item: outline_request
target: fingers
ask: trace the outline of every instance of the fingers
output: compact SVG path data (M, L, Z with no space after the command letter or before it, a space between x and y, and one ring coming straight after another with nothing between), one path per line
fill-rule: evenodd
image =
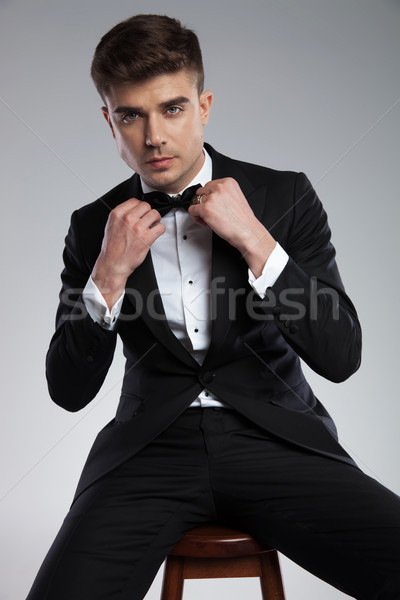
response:
M205 186L199 188L196 192L196 197L203 195L206 197L202 201L202 203L208 200L211 195L216 194L235 194L241 191L239 185L235 179L228 177L219 179L209 181Z
M224 179L213 180L207 183L204 187L200 187L197 191L190 208L194 206L194 210L190 210L190 215L195 215L204 214L204 211L210 210L214 207L216 202L218 202L219 207L227 207L238 201L248 204L243 195L237 182L232 178L222 178ZM205 207L199 209L195 207Z
M146 202L133 198L122 203L113 209L110 214L113 215L119 219L122 219L125 223L129 225L133 220L141 218L150 212L153 212L153 217L160 219L159 213L155 209L151 209L151 206Z
M138 233L147 229L154 229L155 226L160 223L161 217L158 211L154 209L146 202L133 198L124 202L113 209L109 216L109 222L111 227L117 229L124 227L135 231ZM157 232L162 232L166 229L164 226L152 232L154 234Z
M198 189L188 211L193 221L201 225L207 225L211 226L214 210L218 211L221 210L226 192L225 188L223 184L224 180L215 180L207 183L205 186Z
M202 218L198 216L194 216L193 214L190 214L191 217L194 222L199 225L207 227L209 226Z

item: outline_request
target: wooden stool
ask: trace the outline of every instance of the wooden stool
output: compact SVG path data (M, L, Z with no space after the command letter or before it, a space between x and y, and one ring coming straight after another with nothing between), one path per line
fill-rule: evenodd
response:
M189 579L246 577L259 577L260 581L263 600L285 600L278 556L276 550L268 546L262 546L247 534L215 524L207 524L193 529L186 534L175 547L167 558L165 565L161 596L161 600L182 600L184 580Z

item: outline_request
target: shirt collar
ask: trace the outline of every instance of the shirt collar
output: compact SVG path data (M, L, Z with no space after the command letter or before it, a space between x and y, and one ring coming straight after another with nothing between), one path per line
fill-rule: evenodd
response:
M212 178L212 159L204 147L203 149L205 159L204 163L200 171L186 187L178 193L182 193L186 188L192 185L200 184L203 188ZM147 193L152 191L156 191L155 189L147 185L140 176L143 193ZM177 195L176 193L172 195Z

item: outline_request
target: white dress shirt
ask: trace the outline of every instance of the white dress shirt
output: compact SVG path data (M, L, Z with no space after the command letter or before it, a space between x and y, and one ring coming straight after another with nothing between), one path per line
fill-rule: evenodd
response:
M209 346L211 337L210 299L212 232L210 228L195 224L185 209L174 208L161 218L167 229L153 244L150 251L156 277L165 313L170 329L199 364L203 362ZM89 314L93 320L109 330L114 329L120 312L124 293L110 310L91 276L83 292L83 299ZM278 243L267 260L260 278L255 278L252 272L248 270L249 283L260 297L264 297L266 288L274 284L288 261L288 256ZM212 179L212 160L204 149L205 159L202 169L187 187L197 184L203 186ZM221 402L206 389L190 406L223 406ZM141 181L144 194L154 190Z

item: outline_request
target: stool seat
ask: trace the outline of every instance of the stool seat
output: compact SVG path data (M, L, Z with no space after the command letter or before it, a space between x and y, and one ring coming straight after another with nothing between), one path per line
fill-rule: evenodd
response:
M161 596L161 600L182 600L184 579L251 577L259 577L260 581L263 600L285 600L278 556L276 550L270 546L260 544L248 534L217 524L210 523L192 529L180 540L167 557L165 565Z
M249 535L245 533L226 527L216 524L207 524L195 528L188 532L177 544L170 554L177 556L204 557L225 557L251 555L273 550L273 548L268 546L262 546Z

